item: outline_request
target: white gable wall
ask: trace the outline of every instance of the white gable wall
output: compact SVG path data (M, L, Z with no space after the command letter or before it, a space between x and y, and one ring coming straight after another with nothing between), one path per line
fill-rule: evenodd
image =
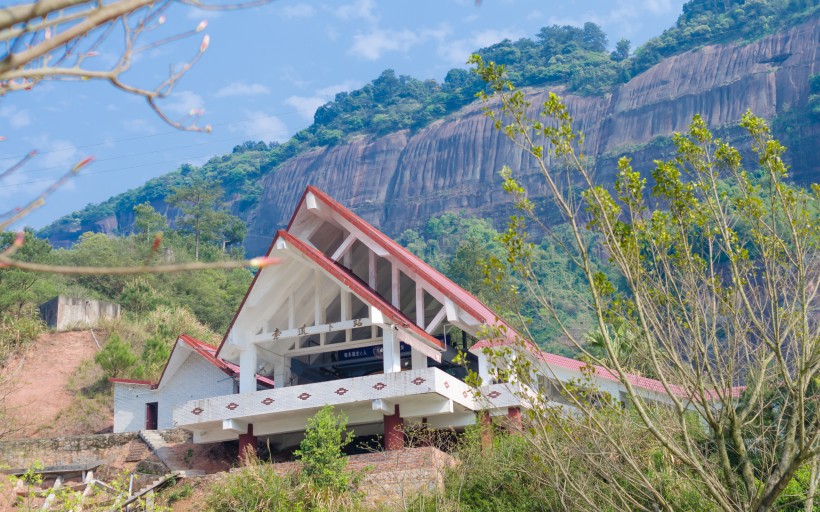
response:
M120 383L114 383L114 432L136 432L145 428L146 416L146 403L158 402L158 429L173 429L172 412L175 406L190 400L207 398L234 393L234 380L193 351L171 377L165 376L165 381L160 388L152 390L150 386Z

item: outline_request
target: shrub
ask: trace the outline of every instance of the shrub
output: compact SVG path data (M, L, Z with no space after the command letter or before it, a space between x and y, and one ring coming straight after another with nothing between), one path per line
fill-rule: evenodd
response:
M124 342L116 335L112 335L104 348L95 355L95 362L97 362L109 378L117 378L129 375L135 368L137 361L137 357L133 352L130 346Z
M45 326L41 320L34 315L29 316L8 316L0 317L0 366L12 354L18 351L38 338L41 333L45 330Z
M344 414L335 414L333 406L326 405L312 417L308 419L305 437L295 454L303 465L299 479L304 483L308 483L320 489L327 489L341 492L349 489L351 482L351 475L346 470L347 460L343 453L343 449L353 440L353 433L346 430L347 418Z

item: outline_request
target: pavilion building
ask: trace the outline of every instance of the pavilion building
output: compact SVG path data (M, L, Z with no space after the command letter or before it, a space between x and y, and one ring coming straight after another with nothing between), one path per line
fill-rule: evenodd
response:
M181 334L158 383L114 378L114 432L180 427L193 433L194 442L205 443L239 440L241 449L264 438L274 447L294 446L304 435L306 420L327 403L344 412L357 436L383 434L386 450L403 447L401 425L421 422L434 429L460 429L476 421L476 413L516 417L542 395L561 403L555 382L584 379L583 362L543 352L531 345L524 352L533 362L534 382L540 382L544 393L538 394L524 384L493 382L490 362L483 348L521 338L484 304L372 226L316 188L308 186L286 230L279 230L267 254L283 262L258 271L218 349ZM624 388L613 373L605 368L595 368L596 387L620 399ZM661 382L630 375L631 384L649 399L667 401ZM476 390L463 381L469 368L480 375L484 384ZM502 338L486 339L489 331L505 333ZM466 354L465 361L455 360L460 351Z

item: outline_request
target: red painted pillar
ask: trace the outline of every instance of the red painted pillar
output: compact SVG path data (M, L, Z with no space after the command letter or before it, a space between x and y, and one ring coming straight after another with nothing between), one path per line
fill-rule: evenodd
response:
M384 447L385 451L400 450L404 448L404 442L403 419L401 418L398 404L395 404L394 415L384 416Z
M516 407L509 407L508 410L508 418L510 425L510 429L513 431L518 432L522 431L523 427L522 418L522 414L520 408Z
M258 439L253 433L253 424L248 424L247 434L239 434L239 462L244 462L245 458L249 451L255 455L258 447Z
M482 449L487 450L491 450L493 443L493 431L492 422L489 411L484 411L480 413L479 412L481 428L481 441Z

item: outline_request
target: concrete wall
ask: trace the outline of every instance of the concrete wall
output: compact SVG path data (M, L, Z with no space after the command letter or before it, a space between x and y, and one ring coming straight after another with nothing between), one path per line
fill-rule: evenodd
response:
M109 464L124 460L132 442L141 443L136 433L122 433L118 434L107 434L7 441L0 443L0 466L7 466L11 468L26 468L39 461L45 466L66 465L101 460Z
M173 429L172 412L174 407L189 400L206 398L234 393L234 380L198 355L192 352L173 375L156 390L146 385L114 383L114 432L135 432L145 428L146 414L146 404L158 401L158 429Z
M101 319L110 318L118 318L120 314L120 306L117 304L73 297L58 296L39 306L41 317L48 327L60 331L80 327L95 326Z
M400 511L419 494L431 493L437 490L443 490L445 470L458 463L453 457L433 447L420 447L393 451L349 456L347 470L366 474L359 485L360 490L365 493L367 502L372 505L379 504ZM300 470L300 463L296 462L276 464L275 469L280 475Z

